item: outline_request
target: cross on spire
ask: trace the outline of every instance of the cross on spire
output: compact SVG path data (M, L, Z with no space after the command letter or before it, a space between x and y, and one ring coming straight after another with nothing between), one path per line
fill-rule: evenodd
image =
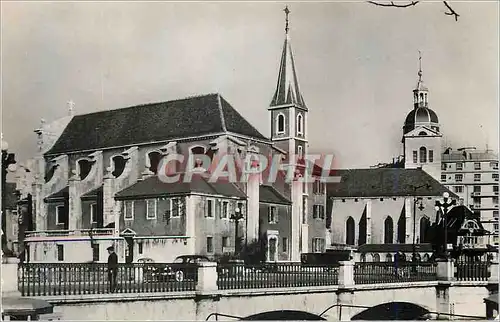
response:
M72 115L73 111L74 111L75 103L73 100L69 100L67 103L68 109L69 114Z
M419 80L420 82L423 74L422 69L422 57L420 49L418 52L419 52L419 70L418 72Z
M285 30L286 34L288 34L289 28L289 15L291 11L288 8L288 6L285 6L285 9L283 11L285 12L286 18L285 16L285 21L286 25L285 26Z

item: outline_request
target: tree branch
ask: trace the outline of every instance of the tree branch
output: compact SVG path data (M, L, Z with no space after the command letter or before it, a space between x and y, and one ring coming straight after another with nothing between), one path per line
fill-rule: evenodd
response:
M458 21L458 18L460 15L454 11L452 7L449 5L447 1L443 1L444 5L446 6L449 11L450 12L445 12L445 16L446 15L454 16L455 17L455 21Z
M421 2L419 1L412 1L408 3L400 4L393 1L391 1L388 3L383 3L375 1L366 1L369 3L378 6L385 7L406 8L410 7L415 6ZM459 14L449 5L447 1L443 1L443 3L449 11L444 13L446 14L445 15L453 16L455 17L455 21L458 21Z
M417 5L419 2L420 1L411 1L410 3L402 4L397 4L393 1L392 1L389 3L380 3L376 1L368 1L368 3L378 6L387 7L406 8L408 7Z

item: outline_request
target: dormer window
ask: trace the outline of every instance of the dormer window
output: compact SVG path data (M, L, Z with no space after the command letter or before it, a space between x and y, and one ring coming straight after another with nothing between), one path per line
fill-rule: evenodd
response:
M203 167L203 159L202 155L204 156L206 152L205 148L201 146L195 146L190 149L190 164L192 169Z
M283 113L279 113L277 116L276 121L276 132L277 134L281 134L285 132L285 117Z
M112 158L112 161L114 169L112 173L112 175L116 178L117 178L123 173L127 161L121 156L116 156Z
M162 154L156 151L155 151L148 153L149 162L149 166L150 164L149 170L155 174L157 174L160 161L162 157Z
M300 112L297 116L297 132L299 135L303 135L304 131L303 126L303 117L301 113Z

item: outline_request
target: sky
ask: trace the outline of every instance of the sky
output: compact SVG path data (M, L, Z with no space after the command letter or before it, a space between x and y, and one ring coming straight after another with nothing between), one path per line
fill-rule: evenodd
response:
M313 153L334 153L340 168L368 167L402 154L401 138L404 119L412 107L412 90L417 83L418 51L422 52L423 79L429 90L429 105L438 115L444 137L442 145L455 147L471 146L498 151L499 31L498 2L452 2L454 10L460 14L458 22L443 13L447 10L441 2L422 2L411 8L384 8L364 2L202 2L19 2L1 2L2 115L2 134L19 161L34 157L37 136L32 131L39 126L41 117L48 122L68 115L67 101L75 101L75 113L80 114L218 92L259 130L267 136L270 132L268 107L276 86L278 67L284 39L284 5L288 4L290 11L290 35L301 92L309 109L309 151Z

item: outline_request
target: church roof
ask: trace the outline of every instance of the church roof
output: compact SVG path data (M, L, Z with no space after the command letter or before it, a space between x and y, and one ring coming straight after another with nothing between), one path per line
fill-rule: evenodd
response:
M137 199L179 195L185 195L193 193L198 193L210 195L219 195L229 197L234 197L242 199L246 199L247 197L235 184L225 181L219 182L209 182L209 178L202 174L193 174L192 179L188 182L184 182L185 174L179 174L180 176L178 182L169 183L161 181L157 176L153 176L134 184L115 194L115 199L119 200L130 199Z
M214 135L231 132L259 139L268 140L256 129L223 98L218 93L206 95L130 107L74 116L54 145L46 154L53 155L71 152L94 150L176 139L205 135Z
M272 107L283 105L295 104L296 106L307 109L306 105L300 91L299 86L295 65L288 33L287 34L284 42L280 65L276 90L270 105Z
M372 169L354 169L336 170L335 174L341 177L340 183L327 183L327 190L328 197L357 197L361 198L374 197L391 197L414 196L442 196L443 192L448 192L454 198L458 198L458 196L446 188L431 176L421 169L381 168L376 168ZM413 187L418 187L423 186L415 191Z

